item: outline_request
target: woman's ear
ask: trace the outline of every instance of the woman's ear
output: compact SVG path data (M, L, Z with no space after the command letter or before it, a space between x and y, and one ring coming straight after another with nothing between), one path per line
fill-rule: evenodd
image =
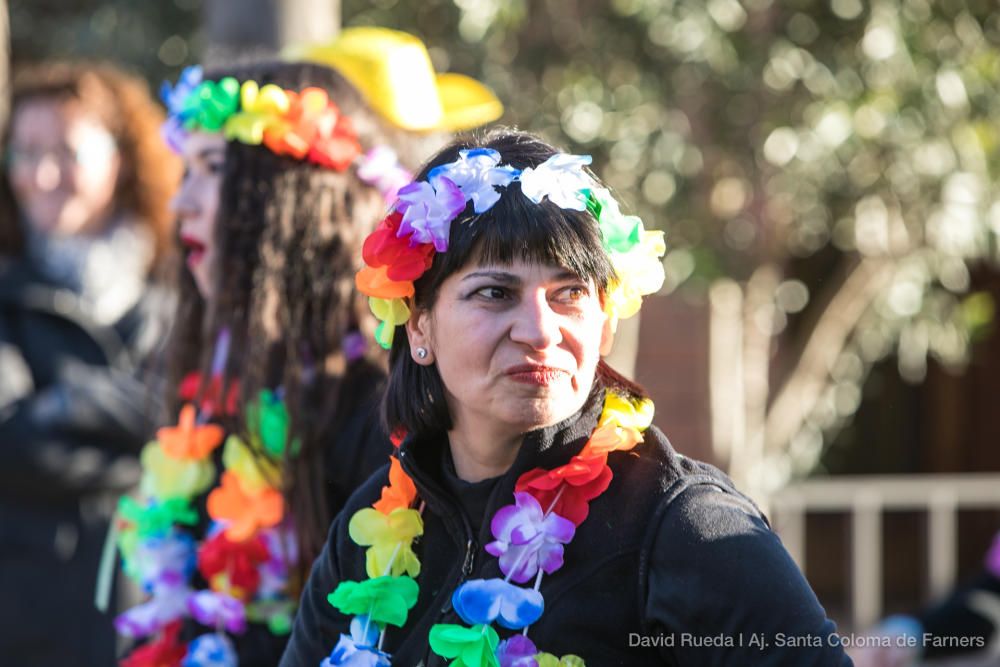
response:
M405 325L412 359L418 364L428 366L434 363L434 359L431 315L428 310L412 308L410 316Z

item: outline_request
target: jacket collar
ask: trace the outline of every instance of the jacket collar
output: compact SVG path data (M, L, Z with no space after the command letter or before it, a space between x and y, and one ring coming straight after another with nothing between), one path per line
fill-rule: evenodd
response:
M502 477L493 496L509 501L516 481L522 474L535 468L552 469L564 464L581 451L595 428L603 408L604 387L596 378L586 402L581 409L568 418L553 425L526 433L513 465ZM399 456L402 467L412 479L420 497L437 514L454 514L456 505L441 480L440 468L444 447L448 446L448 435L444 432L420 437L407 437L399 447ZM487 517L493 509L487 508ZM484 528L490 523L484 520Z

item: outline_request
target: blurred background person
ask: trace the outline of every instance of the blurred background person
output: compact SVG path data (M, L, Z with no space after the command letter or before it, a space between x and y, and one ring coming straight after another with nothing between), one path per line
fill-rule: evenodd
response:
M178 176L177 162L162 145L157 132L163 114L148 95L146 83L109 65L44 63L16 72L2 188L3 215L0 219L0 653L5 663L29 665L110 664L115 653L111 617L96 611L93 604L97 568L114 497L138 480L138 452L157 409L147 388L147 357L159 340L157 309L164 301L152 293L150 277L164 255L170 224L167 200Z

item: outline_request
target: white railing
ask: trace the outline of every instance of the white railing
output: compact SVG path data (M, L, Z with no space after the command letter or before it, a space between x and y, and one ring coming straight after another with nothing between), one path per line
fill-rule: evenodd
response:
M849 514L851 518L850 570L851 582L851 627L861 629L871 627L882 616L882 516L885 511L924 511L928 516L926 547L928 567L927 580L929 593L936 597L948 591L955 583L958 539L958 510L1000 509L1000 474L984 474L861 476L815 479L794 483L773 495L768 501L774 528L801 569L805 572L806 516L810 514L827 513Z

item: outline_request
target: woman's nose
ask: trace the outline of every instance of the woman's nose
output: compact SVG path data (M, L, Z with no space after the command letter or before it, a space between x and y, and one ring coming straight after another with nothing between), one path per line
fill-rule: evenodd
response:
M175 215L181 217L185 217L195 215L198 213L196 198L192 196L190 184L183 182L175 195L171 199L169 203L171 212Z
M62 179L62 168L55 156L50 153L42 155L35 166L33 178L35 187L39 190L45 192L53 191L58 188Z
M559 344L562 340L559 314L553 310L544 290L540 290L538 294L523 299L515 311L515 320L511 329L510 337L515 342L527 345L534 349L544 349Z

